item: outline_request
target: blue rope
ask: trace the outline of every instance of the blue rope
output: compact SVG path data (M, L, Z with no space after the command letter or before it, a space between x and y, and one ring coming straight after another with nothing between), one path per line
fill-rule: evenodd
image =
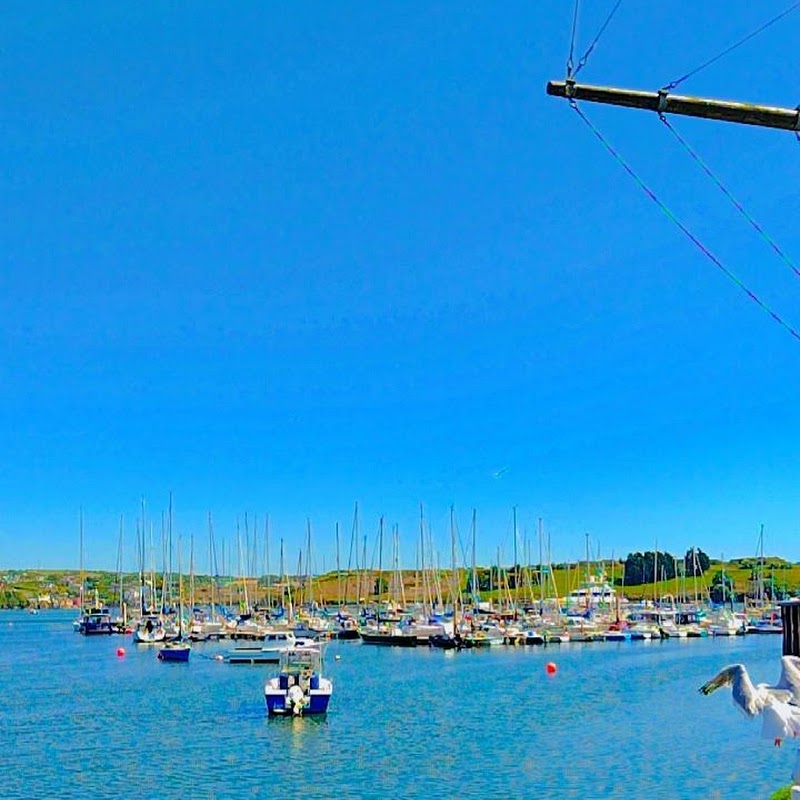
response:
M786 255L780 247L766 232L724 185L670 123L662 112L658 114L661 120L677 140L701 168L711 179L734 207L747 221L761 237L794 273L798 277L800 277L800 271L788 255Z
M615 14L621 4L622 0L618 0L614 6L584 54L579 60L577 65L574 71L573 76L577 75L586 64L590 55L608 26Z
M743 38L727 48L715 56L679 78L674 80L663 88L667 90L671 90L690 77L695 75L752 39L756 36L800 7L800 0L797 0L794 4Z
M795 339L800 341L800 333L774 311L754 293L710 251L658 197L643 181L584 114L573 99L569 99L570 105L582 120L596 136L605 148L645 193L659 208L704 255L735 285Z

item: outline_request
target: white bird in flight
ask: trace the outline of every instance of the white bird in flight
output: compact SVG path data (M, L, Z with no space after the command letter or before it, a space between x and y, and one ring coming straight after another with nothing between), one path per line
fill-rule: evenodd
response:
M763 684L753 684L746 669L743 664L736 664L725 667L713 678L700 687L699 692L707 695L724 686L731 686L733 703L749 717L762 716L762 736L773 740L776 746L780 746L783 739L800 735L800 658L793 656L782 656L781 661L781 676L775 685Z

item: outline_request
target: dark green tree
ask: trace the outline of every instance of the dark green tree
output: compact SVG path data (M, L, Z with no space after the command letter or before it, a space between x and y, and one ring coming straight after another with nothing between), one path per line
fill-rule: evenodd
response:
M686 577L702 576L710 567L710 559L707 554L698 548L690 548L686 553L684 558L685 570Z

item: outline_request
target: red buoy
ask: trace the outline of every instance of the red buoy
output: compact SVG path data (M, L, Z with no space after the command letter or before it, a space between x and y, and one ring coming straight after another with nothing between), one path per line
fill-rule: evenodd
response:
M553 662L548 662L546 665L546 670L547 674L554 675L557 671L557 667L555 663Z
M123 657L125 654L125 649L122 647L118 647L116 651L117 658L118 657Z

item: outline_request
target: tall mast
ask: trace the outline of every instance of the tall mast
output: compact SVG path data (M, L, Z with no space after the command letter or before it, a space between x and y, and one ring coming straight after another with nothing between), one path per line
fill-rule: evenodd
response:
M517 508L515 504L513 507L513 566L514 582L514 610L516 610L516 603L518 599L518 568L517 545L518 532L517 531Z
M760 528L759 541L759 563L758 596L760 605L763 606L765 598L764 571L765 566L764 557L764 548L763 537L764 527L762 523Z
M425 548L424 525L424 510L423 503L420 502L419 532L420 538L420 567L421 573L422 595L423 611L426 616L430 615L432 612L425 565Z
M85 587L84 552L83 514L81 505L79 509L79 557L80 575L79 598L79 609L81 614L84 614L85 598Z
M124 525L124 517L120 514L118 550L118 567L117 576L119 599L120 609L120 613L123 623L124 628L127 623L127 611L124 599L123 574L123 547Z
M183 640L183 618L184 614L183 599L183 593L181 553L181 538L179 534L178 541L177 559L178 579L178 639Z
M384 515L381 515L379 523L379 534L378 557L378 578L376 584L376 600L379 605L380 602L380 598L382 587L382 563L383 541Z
M141 614L144 615L147 610L147 605L145 595L147 565L146 561L147 549L146 543L147 531L145 519L145 500L143 495L141 498L141 530L140 553L140 596Z
M362 556L363 587L363 593L365 602L369 592L369 579L367 573L367 535L365 534L362 538L363 545Z
M477 578L476 559L476 540L477 518L477 512L474 507L472 516L471 545L471 584L473 602L477 608L479 601L479 590Z
M272 600L271 595L272 583L270 559L270 545L269 514L266 514L265 521L265 567L267 586L267 608L272 609Z
M460 594L458 577L456 567L456 548L455 535L454 512L454 506L451 504L450 511L451 556L451 593L453 608L453 634L455 635L458 630L458 598Z
M341 610L342 605L342 581L340 559L340 546L339 525L338 520L335 524L335 534L336 556L337 583L338 605Z
M308 587L308 595L306 599L310 610L312 609L314 604L313 593L313 584L311 560L311 527L310 518L307 518L307 549L306 560Z
M194 536L193 532L190 536L190 561L189 565L190 573L190 608L195 608L195 576L194 553Z
M654 601L657 605L658 599L657 585L658 583L658 550L657 539L655 544L654 559L654 586L653 584Z
M542 518L539 516L537 523L537 528L539 551L539 577L540 599L540 617L543 612L545 587L544 584L543 561L543 546L542 523Z
M214 619L215 611L215 591L217 576L215 553L213 531L212 513L209 510L208 515L209 549L209 570L210 592L210 608L212 620Z

